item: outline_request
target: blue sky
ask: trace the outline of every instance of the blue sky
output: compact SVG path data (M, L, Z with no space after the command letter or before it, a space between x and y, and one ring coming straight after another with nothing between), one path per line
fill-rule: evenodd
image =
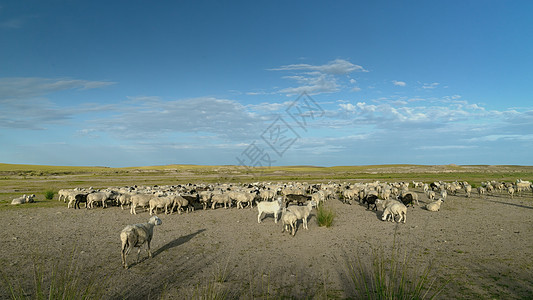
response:
M288 1L72 1L0 1L0 162L7 163L120 167L175 164L238 165L315 165L319 166L403 163L426 164L509 164L532 165L533 131L533 30L532 1Z

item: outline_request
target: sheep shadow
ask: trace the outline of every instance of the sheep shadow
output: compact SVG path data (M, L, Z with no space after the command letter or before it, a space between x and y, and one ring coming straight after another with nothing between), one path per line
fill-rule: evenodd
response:
M165 251L181 245L188 242L189 241L197 235L207 230L205 229L201 229L193 233L175 239L164 245L155 251L153 253L153 257L155 257L161 253Z
M514 206L522 208L533 209L533 207L529 206L523 205L512 203L500 201L493 200L487 199L485 200L495 203L503 204L508 205Z

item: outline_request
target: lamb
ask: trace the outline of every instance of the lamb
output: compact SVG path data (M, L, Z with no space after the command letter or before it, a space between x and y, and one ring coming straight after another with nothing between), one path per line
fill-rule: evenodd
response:
M426 194L428 199L430 200L434 200L435 196L435 192L431 190L428 190Z
M296 228L296 224L298 219L296 215L292 212L291 211L287 211L287 208L283 208L281 219L283 227L282 232L288 231L289 232L294 236L295 234ZM289 231L289 227L290 227L290 231Z
M34 194L30 195L26 195L24 194L23 196L13 199L11 203L13 205L15 205L27 203L33 203L35 195Z
M438 200L427 204L426 207L427 210L430 211L439 211L441 205L444 200L441 198L438 199Z
M292 212L296 215L297 219L302 219L303 223L303 227L308 230L307 218L308 218L313 207L317 205L314 201L310 201L306 206L290 206L289 205L288 210Z
M258 203L257 202L258 214L258 223L261 223L261 219L262 213L269 214L274 214L275 223L277 223L278 218L278 214L281 212L282 204L282 197L277 197L279 198L275 201L269 202L271 201L262 201Z
M514 187L511 186L507 188L507 191L510 196L510 197L512 200L515 192L515 191Z
M147 223L137 224L127 226L121 231L120 236L122 247L121 254L123 267L127 269L128 267L126 259L127 254L135 247L138 247L137 262L139 261L139 255L141 250L141 246L145 243L147 244L147 249L150 259L152 255L150 248L150 244L153 236L153 232L154 226L162 224L162 221L156 216L152 216Z
M399 218L397 222L399 222L403 221L403 223L406 223L406 217L407 207L404 205L400 203L395 203L391 205L385 208L385 209L382 216L382 221L386 221L388 219L392 220L390 221L395 221L397 214Z

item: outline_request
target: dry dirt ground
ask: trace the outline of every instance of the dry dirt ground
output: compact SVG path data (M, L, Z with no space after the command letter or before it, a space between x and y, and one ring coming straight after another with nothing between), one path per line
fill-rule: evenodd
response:
M229 298L249 299L254 298L357 298L350 276L349 265L359 258L363 266L371 262L373 252L382 249L387 256L393 246L409 257L410 271L417 275L430 262L432 266L430 277L437 279L435 284L450 280L438 298L445 299L457 298L470 299L533 299L533 197L529 194L511 199L506 195L466 198L464 194L449 196L439 212L430 212L420 207L408 208L407 223L398 225L380 220L381 212L371 211L359 204L348 205L334 199L326 203L337 215L331 228L318 227L315 208L309 218L309 230L303 229L300 223L295 237L281 233L281 223L275 224L272 216L266 216L258 225L256 209L235 209L198 210L187 214L159 215L164 224L155 228L152 244L153 258L148 260L146 250L141 251L141 262L135 263L135 252L127 257L132 266L126 270L121 267L119 233L124 226L148 221L149 215L146 211L135 215L117 207L74 210L66 207L52 208L32 208L1 211L0 258L3 273L14 283L30 290L33 285L33 267L35 263L47 266L67 266L71 263L78 268L82 280L94 280L105 299L170 299L201 298L217 291ZM418 190L422 205L429 200ZM0 289L2 298L8 298L6 291Z

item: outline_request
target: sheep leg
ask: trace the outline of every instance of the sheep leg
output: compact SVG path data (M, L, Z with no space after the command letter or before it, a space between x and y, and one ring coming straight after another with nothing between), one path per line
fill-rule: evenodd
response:
M152 255L150 247L150 241L147 241L147 249L149 257L150 258L152 258Z
M291 230L292 236L295 236L295 232L296 228L295 223L291 223Z
M278 217L278 213L276 212L274 214L275 222L277 225Z
M259 211L258 218L258 223L261 223L261 217L262 213L263 212Z

